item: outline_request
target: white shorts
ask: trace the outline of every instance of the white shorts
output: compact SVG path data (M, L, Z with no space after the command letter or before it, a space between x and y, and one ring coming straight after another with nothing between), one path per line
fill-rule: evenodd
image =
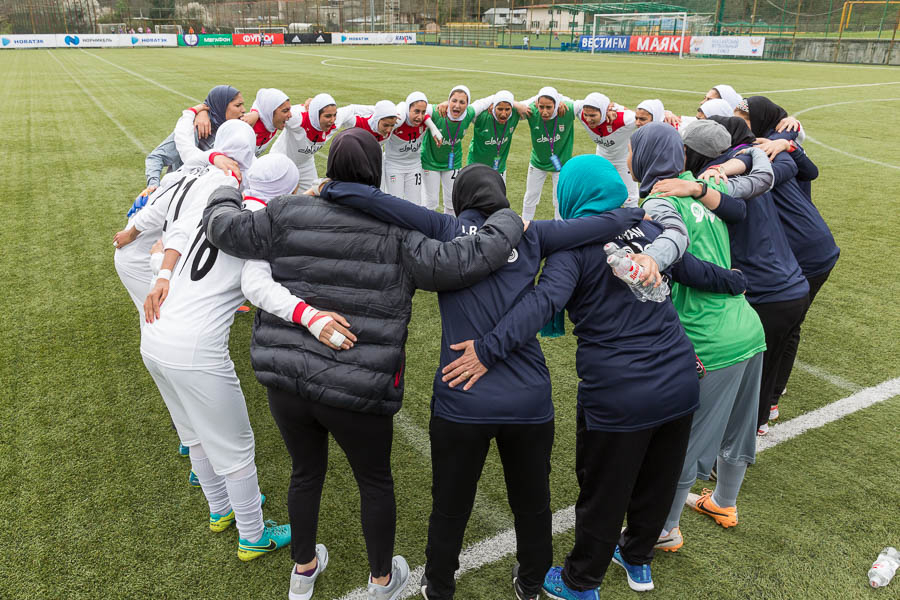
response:
M318 177L314 155L308 159L303 160L298 166L299 179L298 188L298 193L302 193L311 188Z
M150 264L150 249L162 233L158 231L146 231L140 233L133 242L114 252L114 264L118 275L122 283L128 292L138 311L141 326L144 322L144 303L150 290L150 286L153 276Z
M202 370L178 369L166 366L146 356L142 356L144 363L157 385L174 423L181 443L186 446L202 445L217 475L226 476L254 463L255 444L244 397L233 364L230 360L221 366Z
M608 159L613 165L620 176L628 191L628 197L623 206L630 207L637 207L639 199L639 184L634 181L627 166L627 152L621 156L615 156L613 161L609 156L598 148L596 154Z
M387 171L383 172L382 186L382 191L390 195L407 200L417 205L422 205L422 172L406 173L391 173Z
M452 198L453 187L459 170L435 171L424 170L423 174L424 184L423 192L424 206L430 210L438 209L439 203L439 194L441 187L443 190L443 196L444 204L443 213L453 215Z
M536 208L541 198L543 186L546 178L550 174L552 185L552 198L554 209L554 219L560 220L561 218L558 207L557 189L559 172L555 171L550 172L539 169L530 164L527 173L526 189L523 204L522 218L529 221L534 219Z

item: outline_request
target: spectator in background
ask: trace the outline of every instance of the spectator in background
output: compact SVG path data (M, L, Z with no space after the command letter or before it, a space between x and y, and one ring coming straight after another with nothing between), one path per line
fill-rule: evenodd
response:
M204 25L203 27L202 25L201 30L201 34L206 34L207 32Z
M195 32L192 26L189 26L188 34L195 34Z

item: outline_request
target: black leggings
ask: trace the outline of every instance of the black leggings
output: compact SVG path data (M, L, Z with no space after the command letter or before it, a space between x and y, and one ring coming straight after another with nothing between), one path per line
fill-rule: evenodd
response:
M430 600L448 600L453 597L455 589L454 573L459 567L458 560L467 523L473 507L477 486L491 441L495 438L503 467L509 504L514 516L520 584L528 595L538 595L546 573L552 565L552 542L549 480L551 451L554 437L554 421L540 424L472 424L455 422L432 416L430 430L433 482L432 486L433 506L429 522L425 574L428 581L428 596Z
M575 590L585 591L599 587L618 543L624 560L632 564L648 564L672 503L687 450L693 413L648 429L625 432L588 430L579 410L576 433L576 472L580 491L575 507L575 544L566 559L562 576L566 585ZM620 534L620 529L627 512L628 528Z
M776 379L772 404L778 404L780 395L787 385L795 361L799 346L800 338L800 328L799 325L792 336L787 340L787 344L783 358L780 365ZM826 272L816 276L807 278L810 287L809 296L809 301L800 324L804 321L809 309L817 294L831 273L831 268Z
M750 304L756 310L764 329L767 349L764 354L760 390L758 421L758 427L768 422L770 407L777 402L777 398L783 388L776 390L778 376L781 370L781 365L786 359L790 339L795 335L799 335L799 329L809 303L808 295L799 299L787 301L757 304Z
M362 529L372 576L381 577L391 573L396 524L396 507L390 461L394 417L348 411L317 403L296 394L273 388L267 388L270 410L279 428L293 463L288 498L288 506L292 531L292 559L299 564L309 563L314 557L321 496L328 460L328 433L332 435L345 454L356 478L360 494Z

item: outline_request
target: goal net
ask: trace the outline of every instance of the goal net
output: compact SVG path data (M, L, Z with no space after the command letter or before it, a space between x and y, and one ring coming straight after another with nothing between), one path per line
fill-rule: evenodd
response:
M261 26L257 27L236 27L233 32L237 34L251 33L258 33L262 34L267 33L281 33L283 34L288 33L288 27L280 26Z
M155 25L155 32L158 34L170 33L173 34L179 34L183 33L182 26L180 25L164 24L159 25Z
M627 13L593 14L592 36L667 36L657 40L649 39L641 40L646 44L646 48L638 48L637 52L660 52L673 54L677 51L679 58L683 57L685 36L700 33L708 29L709 15L689 15L685 12L671 12L667 13ZM591 44L591 54L595 53L595 45Z

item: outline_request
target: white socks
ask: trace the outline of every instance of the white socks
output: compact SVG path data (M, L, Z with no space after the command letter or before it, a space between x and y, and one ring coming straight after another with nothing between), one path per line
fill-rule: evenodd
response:
M250 465L228 475L224 478L228 496L235 514L237 528L241 539L251 542L256 542L262 537L264 528L262 508L256 467L252 462Z
M190 459L192 468L200 482L201 488L208 502L210 512L224 515L231 511L231 507L225 482L225 478L216 474L202 446L198 444L190 447Z

